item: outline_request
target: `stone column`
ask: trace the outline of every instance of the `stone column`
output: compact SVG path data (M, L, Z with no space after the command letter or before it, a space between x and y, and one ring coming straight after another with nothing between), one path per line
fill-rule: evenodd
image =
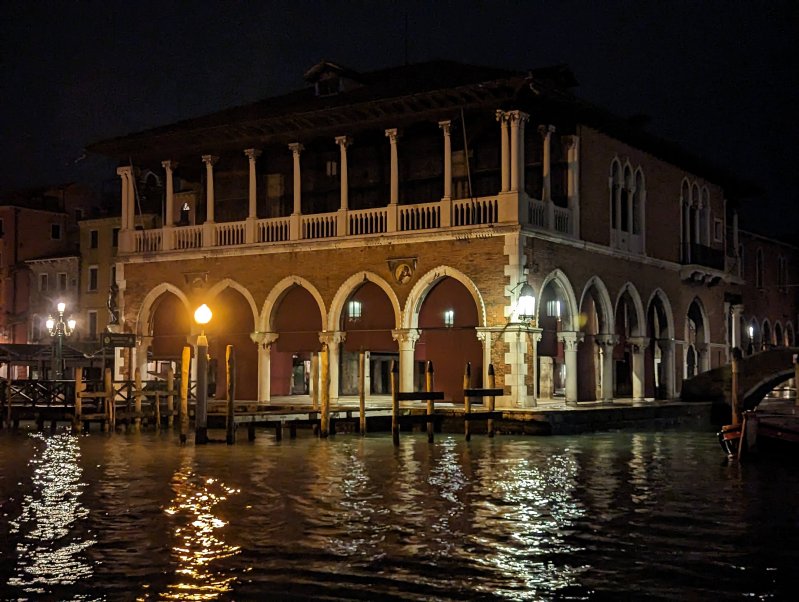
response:
M633 391L632 393L634 402L639 402L644 400L645 386L645 350L650 340L645 337L631 337L626 340L630 346L632 354L632 385Z
M509 148L508 115L505 111L496 110L496 120L500 123L501 137L501 141L500 145L501 151L501 192L510 192L510 181Z
M287 146L292 151L293 161L293 210L290 219L290 240L299 240L301 235L300 231L301 203L301 180L300 153L304 150L304 146L300 143L292 143Z
M520 193L525 193L526 188L525 179L525 125L529 118L528 114L521 111L515 111L518 121L518 135L519 139L518 148L518 189Z
M565 136L562 138L566 148L567 152L568 173L567 178L567 197L568 207L570 211L570 234L576 238L580 238L580 200L579 175L580 171L579 156L579 137L575 135L570 136Z
M476 335L482 346L483 365L482 382L484 383L483 387L487 387L488 379L488 367L492 362L492 329L477 327L476 330Z
M164 226L169 227L174 226L174 191L173 172L177 167L177 161L166 160L161 163L166 172L165 182L166 184L166 198L165 207Z
M735 304L731 306L731 346L734 347L742 348L742 343L740 327L742 315L745 307L741 304Z
M398 136L398 132L397 128L385 129L385 135L389 138L390 144L390 204L394 205L398 204L399 191L398 154L397 144Z
M215 199L214 192L214 174L213 167L218 161L219 157L211 155L203 155L202 160L206 166L206 203L207 207L206 212L206 223L214 223L215 219L214 210Z
M258 401L268 403L271 398L271 347L279 337L279 333L265 332L255 332L250 335L252 340L258 347Z
M669 339L659 339L657 343L661 351L661 386L666 399L674 399L676 395L675 384L674 344L674 341Z
M578 346L584 339L584 333L578 331L572 332L565 331L557 333L557 339L563 343L566 369L565 402L576 402L578 389L577 382L577 352Z
M438 124L443 131L444 143L444 190L443 199L452 199L452 164L451 141L451 120L438 121Z
M352 144L352 139L347 136L337 136L334 141L339 145L340 153L340 206L338 212L338 220L337 231L339 235L345 235L349 234L347 225L348 203L348 174L347 147Z
M537 128L541 135L543 144L542 159L542 200L545 202L551 202L551 134L555 131L555 127L551 125L542 125Z
M413 391L414 361L414 355L415 345L421 335L421 331L417 329L397 329L392 331L392 338L398 343L399 351L400 387L400 392L408 392Z
M595 338L595 342L599 347L602 366L601 373L601 400L605 403L613 403L614 382L613 367L613 349L618 343L618 335L612 334L598 334Z
M121 183L121 222L119 246L119 251L132 251L133 247L134 211L135 200L133 190L133 169L130 165L117 168L117 173L120 177Z
M519 135L520 111L512 111L509 113L510 127L510 192L519 192L520 177L519 176L520 139Z
M322 344L327 346L328 350L328 355L321 354L322 362L326 358L328 362L327 370L329 377L329 399L331 404L337 402L339 397L339 367L340 345L346 338L346 332L342 331L324 331L319 334L319 339ZM324 367L320 365L320 372L324 372Z
M251 148L243 151L249 162L249 195L248 216L245 223L245 240L248 244L257 242L257 183L256 160L262 153L260 149Z

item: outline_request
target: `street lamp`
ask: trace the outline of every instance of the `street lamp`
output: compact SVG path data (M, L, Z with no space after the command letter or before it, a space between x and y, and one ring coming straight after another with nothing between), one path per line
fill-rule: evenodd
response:
M197 339L197 402L195 414L195 444L204 444L208 443L207 428L207 380L208 342L204 330L205 325L209 322L212 316L212 312L206 304L202 304L194 313L195 322L201 327L201 333Z
M524 322L534 322L536 314L535 313L535 297L533 289L530 284L525 282L521 288L517 305L517 313L518 319Z
M63 379L63 338L71 336L77 323L74 319L70 318L65 321L64 316L66 306L64 302L59 302L57 305L58 316L55 320L51 314L48 318L45 323L51 337L55 337L55 375L57 381Z

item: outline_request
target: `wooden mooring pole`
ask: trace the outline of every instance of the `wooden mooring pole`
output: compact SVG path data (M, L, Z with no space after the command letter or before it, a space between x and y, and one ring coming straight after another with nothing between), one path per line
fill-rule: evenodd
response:
M167 371L167 406L166 406L168 415L167 418L167 427L170 429L174 427L174 369L170 366Z
M115 395L113 387L112 373L110 368L106 368L104 372L104 390L106 394L105 399L106 409L105 431L115 432L116 428L115 399Z
M234 349L232 345L226 345L226 352L227 405L226 442L229 446L235 443L235 433L236 427L234 414L235 392L236 369L235 354Z
M184 346L182 353L181 370L180 395L180 406L179 410L180 430L180 443L184 445L187 441L187 436L189 427L188 404L188 393L190 374L191 350L189 346Z
M359 354L359 432L361 436L365 436L367 427L366 425L365 398L365 372L366 368L365 353L362 349Z
M392 359L390 377L390 383L392 399L392 438L394 446L399 446L399 398L398 394L399 384L399 363Z
M329 379L329 352L327 344L323 344L322 352L320 352L321 366L321 397L320 437L325 438L329 435L329 413L330 409L329 404L330 400Z
M135 381L134 382L135 389L134 394L134 415L133 428L134 432L139 432L141 428L142 396L142 381L141 370L137 367L134 372ZM130 422L130 417L128 417L128 425Z
M731 364L731 413L732 425L737 425L741 423L741 411L739 397L739 361L734 355Z
M464 400L464 429L466 441L470 441L471 435L470 423L471 403L471 397L465 392L471 388L471 363L467 362L463 378Z
M434 416L435 403L433 399L427 399L427 437L429 444L434 442ZM432 361L428 360L426 364L425 377L425 390L431 393L434 389L434 370Z
M80 433L82 424L82 400L81 393L85 390L86 386L83 377L83 368L75 368L75 396L73 422L73 432Z
M488 379L487 388L495 388L495 372L493 364L489 364L488 369ZM488 437L494 437L494 422L492 418L487 419L487 433ZM488 396L488 412L493 413L495 409L495 396Z

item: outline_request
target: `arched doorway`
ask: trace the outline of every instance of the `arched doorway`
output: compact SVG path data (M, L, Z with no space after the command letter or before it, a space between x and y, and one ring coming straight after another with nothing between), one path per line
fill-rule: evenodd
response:
M237 400L257 400L258 390L258 361L257 348L251 338L251 333L255 330L253 312L250 305L242 293L232 287L226 287L208 302L214 316L205 328L208 337L209 351L209 391L215 392L216 399L226 399L226 346L232 344L235 354L236 365L235 396Z
M311 390L311 371L312 355L321 349L319 336L323 329L322 317L318 303L312 294L300 284L294 284L285 290L277 302L270 321L270 331L278 335L270 353L270 396L308 395Z
M691 303L688 310L685 328L686 353L685 364L685 377L689 378L708 369L707 363L709 335L704 310L698 299L694 299Z
M580 306L578 327L584 332L584 342L578 347L577 362L579 367L578 382L578 401L592 401L612 398L613 382L611 355L613 338L611 322L612 306L606 287L599 278L593 277L588 283L583 293Z
M774 327L774 340L776 346L784 346L785 344L782 327L781 328L781 323L777 322Z
M396 327L394 309L384 290L371 281L365 281L350 294L344 304L341 313L339 328L347 333L343 345L339 382L341 395L357 395L359 391L359 357L361 352L365 352L365 394L390 395L390 377L391 361L398 361L397 343L392 339L392 330Z
M171 366L176 375L180 375L183 348L190 345L189 336L192 331L192 317L181 299L171 292L167 291L159 295L152 305L150 311L150 325L145 331L149 331L152 335L147 361L158 378L165 378L167 369Z
M615 331L618 341L613 352L615 384L613 396L622 398L633 396L633 355L634 351L632 338L639 336L641 328L635 302L628 287L624 289L617 302L615 314Z
M537 345L536 356L538 360L537 383L540 398L547 399L564 396L566 385L566 367L564 345L558 334L565 331L571 331L573 322L567 294L559 280L553 279L546 283L541 293L541 298L538 307L537 325L541 332L541 338Z
M667 299L661 291L657 291L651 298L647 311L646 333L649 340L645 352L645 396L657 399L666 399L672 394L671 385L673 378L673 334L670 311L667 305Z
M771 327L768 319L764 319L762 327L761 345L761 349L765 350L769 349L772 345L772 338Z
M422 387L424 380L419 375L427 361L432 361L435 375L435 389L444 391L445 399L462 401L464 374L467 363L471 364L471 387L482 387L482 346L477 338L476 329L479 325L478 311L472 294L457 278L446 276L434 282L424 297L418 316L418 327L421 332L415 347L414 356L416 367L414 379L417 389Z
M792 323L788 322L785 327L785 344L790 347L794 346L794 335Z

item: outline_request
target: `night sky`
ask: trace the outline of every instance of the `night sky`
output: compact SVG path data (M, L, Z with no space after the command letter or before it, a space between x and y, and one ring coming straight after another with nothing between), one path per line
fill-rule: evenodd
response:
M799 44L799 3L795 0L755 1L603 1L341 2L327 0L282 2L106 2L5 1L0 8L0 36L3 88L0 97L3 124L0 191L114 176L113 166L94 156L85 157L83 149L89 143L234 106L302 87L304 70L324 58L364 71L405 63L441 58L522 70L561 63L569 64L579 82L578 95L621 115L645 114L652 117L647 130L673 141L761 188L762 194L748 203L741 226L795 242L793 232L799 223Z

